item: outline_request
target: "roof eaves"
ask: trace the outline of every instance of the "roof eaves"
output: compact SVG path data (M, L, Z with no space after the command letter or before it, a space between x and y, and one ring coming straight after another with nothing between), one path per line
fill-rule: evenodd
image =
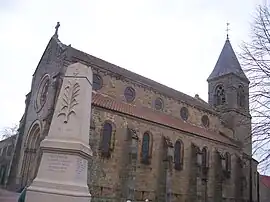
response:
M155 90L169 97L171 97L177 100L186 104L194 107L209 113L215 115L219 114L207 103L207 104L199 101L191 96L188 95L169 87L164 85L145 77L113 64L103 60L95 57L79 50L73 47L71 47L71 55L76 58L83 61L84 62L97 67L105 69L110 72L125 76L125 77L130 79L136 82L146 86Z

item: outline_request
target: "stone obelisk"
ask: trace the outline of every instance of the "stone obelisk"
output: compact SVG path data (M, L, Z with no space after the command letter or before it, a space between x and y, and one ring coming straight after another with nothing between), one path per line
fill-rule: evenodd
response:
M79 63L75 63L67 67L53 116L48 135L41 143L41 148L43 152L38 172L36 177L26 192L26 202L87 202L91 201L91 196L88 189L87 182L88 160L92 154L89 144L89 133L91 113L92 79L92 72L91 68Z

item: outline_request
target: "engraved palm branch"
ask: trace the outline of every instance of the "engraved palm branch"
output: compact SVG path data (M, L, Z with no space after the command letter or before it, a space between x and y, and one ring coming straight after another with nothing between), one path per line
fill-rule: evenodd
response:
M62 115L65 116L64 123L67 123L71 114L76 114L75 111L74 107L78 104L77 98L79 94L80 88L79 84L77 83L76 83L72 85L70 81L69 84L69 85L65 87L64 92L63 98L63 102L62 106L58 115L58 117Z

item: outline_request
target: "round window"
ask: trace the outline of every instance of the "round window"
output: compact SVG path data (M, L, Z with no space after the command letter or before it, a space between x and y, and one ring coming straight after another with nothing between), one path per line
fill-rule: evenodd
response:
M124 92L124 95L127 102L132 102L135 98L135 90L131 87L127 87Z
M44 105L47 99L49 84L49 76L47 75L45 75L41 81L38 91L36 101L36 109L39 111Z
M182 107L180 111L180 115L183 120L187 121L189 115L188 110L186 107Z
M101 76L97 74L93 74L93 88L94 90L98 90L102 88L103 82L103 81Z
M210 122L208 116L207 115L203 115L201 121L203 125L203 126L208 127L209 127Z
M156 99L154 105L155 103L155 109L158 110L162 110L163 108L163 102L161 98L158 98Z

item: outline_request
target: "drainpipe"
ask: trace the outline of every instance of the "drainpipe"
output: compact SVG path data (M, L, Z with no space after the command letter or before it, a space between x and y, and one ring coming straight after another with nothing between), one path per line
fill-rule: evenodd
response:
M250 167L249 172L250 170L250 174L249 179L250 177L249 181L250 183L248 184L250 184L249 188L250 194L249 196L250 200L248 201L252 202L253 201L252 198L253 200L252 186L252 159L250 156Z
M258 171L257 174L257 201L260 202L260 175Z

